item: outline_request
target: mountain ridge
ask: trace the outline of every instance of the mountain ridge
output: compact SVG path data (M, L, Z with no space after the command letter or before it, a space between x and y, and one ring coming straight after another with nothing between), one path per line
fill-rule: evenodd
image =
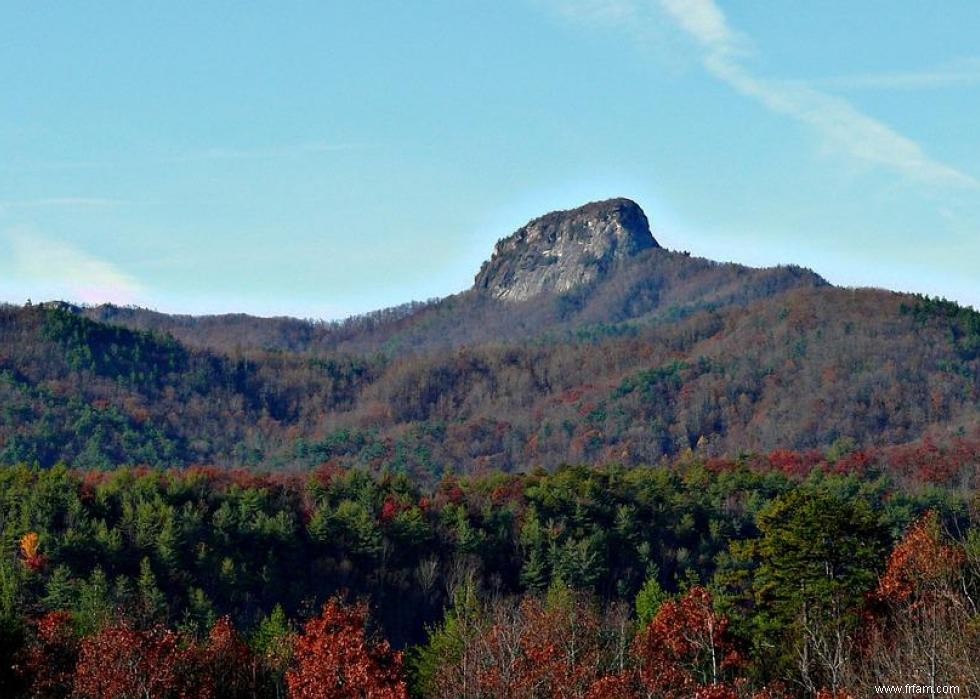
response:
M837 289L809 270L791 266L760 269L706 260L650 244L613 259L604 272L560 292L541 283L528 299L497 298L477 287L433 302L410 304L337 323L312 323L288 318L258 319L243 314L196 318L114 306L82 307L56 303L0 308L0 463L70 464L98 469L116 464L311 467L323 463L437 479L447 470L555 468L563 463L654 463L696 448L711 456L778 450L863 449L971 434L980 423L980 313L951 304L893 291ZM549 220L568 221L567 211Z
M616 198L539 216L498 242L491 257L483 263L470 289L439 299L409 303L338 321L314 322L286 317L260 318L243 314L200 316L172 315L144 309L106 305L75 309L90 319L138 329L170 333L191 346L219 351L248 350L387 352L422 351L492 341L520 341L543 335L569 335L580 325L667 320L704 310L743 304L793 288L827 286L826 280L810 270L791 265L755 269L734 263L719 263L662 248L652 234L644 211L630 199ZM562 255L553 255L557 243Z

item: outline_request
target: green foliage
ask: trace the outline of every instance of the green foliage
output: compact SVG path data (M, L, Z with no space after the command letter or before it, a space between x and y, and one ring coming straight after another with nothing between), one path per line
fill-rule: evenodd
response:
M494 474L478 478L449 476L431 491L401 476L376 477L362 471L323 469L304 477L213 469L172 470L120 469L107 473L19 467L0 470L0 542L0 603L12 638L38 614L66 610L81 635L90 636L122 617L136 630L167 624L202 640L226 614L250 637L272 682L282 691L294 621L309 617L339 590L370 601L381 631L399 648L423 645L408 655L420 687L431 683L440 660L459 652L486 619L478 600L531 593L543 596L549 610L583 591L605 606L634 608L641 624L652 620L666 601L704 581L715 580L718 605L731 617L733 631L758 658L786 652L772 667L785 669L804 635L800 616L825 627L836 617L851 630L882 567L886 546L926 509L937 510L977 548L970 524L969 494L956 487L906 490L892 481L815 473L805 480L761 467L757 461L708 466L691 455L669 466L627 469L574 466L519 476ZM26 533L36 533L38 558L30 567L18 546Z
M438 689L436 682L436 674L442 666L459 662L466 646L481 631L485 611L479 599L475 583L472 578L467 578L453 591L451 606L448 607L442 623L429 631L427 642L414 647L407 658L407 666L412 686L419 697L436 696Z
M96 633L105 627L113 617L113 605L106 576L101 567L96 567L87 580L80 580L79 587L78 601L74 614L75 623L80 635L90 635Z
M867 496L859 493L845 494L847 482L819 481L806 484L772 501L757 514L757 523L761 536L751 541L733 543L733 560L747 565L748 576L742 578L743 612L752 630L746 629L760 655L768 657L789 674L814 637L840 629L851 632L858 626L867 596L873 589L884 566L889 537Z
M944 298L916 295L914 304L910 305L902 304L902 311L913 316L920 323L940 321L948 329L950 341L963 361L971 361L980 357L980 312L970 307L961 306Z
M688 367L683 362L675 361L665 366L640 372L635 375L624 380L613 395L618 398L629 394L638 390L646 399L652 399L656 396L679 388L682 384L682 374Z
M173 338L146 332L134 332L120 327L97 323L62 308L48 308L45 314L43 335L63 346L68 367L74 371L87 370L126 383L159 386L167 375L187 367L188 353Z
M155 622L165 621L167 617L167 602L164 594L159 588L148 557L144 557L140 563L139 576L137 580L138 606L141 619L144 625L148 626Z
M656 574L652 574L646 581L638 593L635 600L635 609L638 621L642 628L646 626L654 619L662 604L670 597L664 591L659 582Z

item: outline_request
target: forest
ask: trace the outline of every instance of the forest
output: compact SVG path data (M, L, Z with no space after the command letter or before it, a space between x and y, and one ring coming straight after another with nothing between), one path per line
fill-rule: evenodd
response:
M444 476L428 489L401 474L370 474L326 463L310 472L264 472L214 468L81 470L19 466L0 470L3 557L0 563L0 691L6 696L73 697L862 697L888 682L959 686L964 697L980 692L980 502L976 499L980 441L961 440L873 454L838 448L825 453L774 452L721 460L688 451L669 464L648 467L566 466L554 472Z
M458 473L555 468L563 463L654 464L696 447L716 457L748 452L827 450L838 442L867 450L973 433L980 422L980 313L948 302L887 292L822 288L787 292L746 307L701 311L679 320L577 326L573 333L421 351L274 350L231 346L228 338L220 350L196 347L167 334L98 322L58 305L0 308L0 463L103 469L124 465L168 468L207 464L271 469L312 468L325 461L372 471L402 473L431 486L450 468ZM455 317L459 327L480 323L463 312ZM428 324L425 307L413 317L417 328Z
M135 698L222 697L523 697L760 699L865 697L887 683L957 687L963 697L980 693L980 313L944 300L877 290L838 289L798 267L754 270L648 249L589 287L506 305L471 292L331 324L237 316L200 319L111 307L84 308L61 303L0 307L0 694L15 697Z
M0 699L859 699L980 695L980 2L625 0L198 2L0 2Z

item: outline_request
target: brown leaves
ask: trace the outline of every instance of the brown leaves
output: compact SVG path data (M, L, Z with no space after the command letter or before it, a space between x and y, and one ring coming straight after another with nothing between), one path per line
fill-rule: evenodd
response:
M46 614L39 619L34 626L34 632L29 644L17 660L16 671L27 683L29 696L38 697L67 696L71 691L79 642L71 623L71 614L59 611Z
M728 620L714 613L711 595L705 588L698 586L690 589L682 599L665 601L647 629L638 636L634 646L634 653L638 661L641 680L649 692L666 697L684 697L688 696L721 697L734 696L734 690L723 683L727 670L737 668L742 662L728 634Z
M296 699L344 699L348 698L397 699L407 698L407 687L403 678L401 653L393 652L386 641L372 642L366 636L367 607L362 604L347 607L337 599L333 599L325 605L322 615L308 622L296 642L294 666L286 675L290 696Z
M160 628L140 632L123 625L108 628L82 642L74 684L76 695L85 699L113 699L127 697L164 697L173 693L179 677L178 669L181 653L178 647L176 634L169 630Z
M893 550L885 573L882 577L876 595L881 600L888 603L903 603L915 596L936 595L964 564L965 555L962 549L945 544L942 539L938 517L935 511L930 511L915 524Z
M123 624L110 627L82 642L74 679L74 695L86 699L113 699L117 697L193 697L197 699L254 696L256 688L255 660L251 652L228 618L224 617L217 622L203 644L162 627L139 631Z

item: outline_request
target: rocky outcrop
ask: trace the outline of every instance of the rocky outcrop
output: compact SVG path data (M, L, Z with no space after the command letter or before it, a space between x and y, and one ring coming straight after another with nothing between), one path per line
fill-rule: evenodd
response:
M590 204L571 210L553 212L531 221L512 235L498 242L491 259L483 265L476 277L474 287L477 291L505 301L523 301L543 293L561 294L596 281L610 272L620 261L630 258L647 249L660 247L652 235L645 214L636 203L628 199L619 198Z

